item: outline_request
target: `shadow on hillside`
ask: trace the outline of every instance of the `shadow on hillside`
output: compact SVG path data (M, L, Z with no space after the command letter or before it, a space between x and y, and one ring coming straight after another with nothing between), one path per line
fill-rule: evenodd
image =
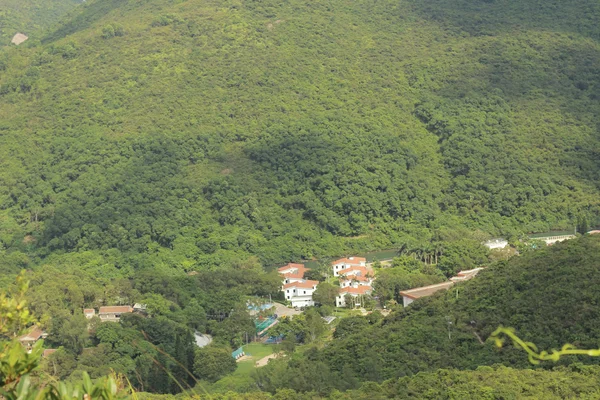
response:
M598 40L600 36L600 25L597 20L600 13L600 3L594 0L572 0L568 1L560 0L409 0L416 13L422 17L451 27L455 27L474 36L494 35L519 30L546 30L580 35Z
M88 28L108 13L123 4L123 0L103 0L89 3L89 4L84 3L76 10L74 14L67 16L67 20L63 23L58 25L58 29L54 30L42 39L42 43L46 43L61 39L78 31Z

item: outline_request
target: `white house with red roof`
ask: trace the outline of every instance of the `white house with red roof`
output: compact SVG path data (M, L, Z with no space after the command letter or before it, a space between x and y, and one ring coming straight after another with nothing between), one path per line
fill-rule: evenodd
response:
M314 306L314 302L312 296L320 281L312 280L306 280L302 279L302 280L284 284L282 289L284 293L286 300L290 301L293 307L303 307Z
M364 296L371 294L373 290L371 286L360 285L352 286L341 288L336 299L336 307L344 307L347 305L346 301L348 295L353 301L352 307L357 307L364 306Z
M334 276L339 276L340 271L353 267L366 267L366 258L358 257L346 257L348 258L343 258L336 260L331 263Z
M340 288L349 287L354 285L371 286L374 279L372 271L365 267L359 266L361 267L352 267L339 271L340 283Z
M336 307L345 307L348 294L354 299L352 306L359 306L363 305L364 296L372 294L372 284L374 280L374 274L371 268L366 266L366 258L360 257L352 256L336 260L331 263L334 276L339 277L340 290L336 300Z
M278 269L279 274L283 277L283 284L295 282L302 281L304 277L304 273L309 270L302 264L292 263L288 263L287 265Z

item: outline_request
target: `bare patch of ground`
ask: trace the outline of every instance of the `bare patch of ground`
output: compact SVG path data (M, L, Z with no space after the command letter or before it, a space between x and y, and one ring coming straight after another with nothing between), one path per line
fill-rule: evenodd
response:
M25 35L21 33L16 33L10 42L16 45L19 45L28 39L29 38Z
M272 359L277 358L281 356L281 357L285 356L281 353L273 353L275 354L271 354L265 357L256 362L255 367L262 367L267 365L269 360Z

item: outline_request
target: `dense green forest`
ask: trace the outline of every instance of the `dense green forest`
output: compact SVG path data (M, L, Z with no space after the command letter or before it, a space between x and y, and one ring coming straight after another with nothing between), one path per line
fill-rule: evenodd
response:
M32 256L89 250L165 256L170 266L185 270L230 265L257 256L263 264L362 250L444 241L440 233L463 228L507 236L556 228L571 228L582 215L594 222L598 211L598 69L600 55L597 24L585 23L598 9L593 2L484 2L349 2L342 0L313 4L296 0L285 2L91 1L73 10L68 19L46 33L40 45L3 51L0 70L1 144L0 203L3 247Z
M31 38L38 39L42 34L43 30L55 24L78 4L81 3L81 0L3 0L0 12L0 46L7 45L12 37L18 32L24 33Z
M525 354L510 347L498 349L485 340L500 323L546 350L567 343L591 348L600 346L597 323L598 238L584 238L536 252L519 241L524 233L598 225L600 206L600 4L592 0L401 0L332 0L325 2L254 0L92 0L66 1L9 2L0 12L0 40L8 43L15 29L36 32L27 45L0 47L0 285L10 289L20 270L29 282L28 306L49 335L45 346L60 349L42 362L36 377L77 382L86 370L93 380L114 371L127 377L133 390L174 395L199 382L211 388L226 386L235 367L229 354L256 330L245 304L249 298L278 296L281 281L272 269L289 261L321 259L379 249L397 249L400 257L378 273L375 290L382 304L400 302L399 290L440 281L462 269L490 265L477 279L404 309L396 305L391 315L350 316L337 322L333 333L322 323L328 303L278 326L275 333L287 335L288 359L276 359L233 388L263 390L256 398L302 398L308 394L338 398L392 397L471 398L595 396L598 372L593 359L565 358L558 369L513 370L493 365L529 368ZM120 324L89 324L80 312L83 307L137 303L147 304L147 318L126 315ZM523 253L504 262L505 255L491 255L481 243L493 236L504 236ZM194 348L194 331L211 334L215 342L202 351ZM526 382L527 390L510 387L514 381ZM318 295L330 302L325 284Z

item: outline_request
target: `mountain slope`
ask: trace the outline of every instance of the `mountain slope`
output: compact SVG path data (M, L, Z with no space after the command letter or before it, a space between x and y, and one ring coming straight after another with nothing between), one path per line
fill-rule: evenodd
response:
M81 2L80 0L4 0L0 12L0 39L2 44L8 44L15 33L19 32L24 33L29 36L35 37L42 30L51 26Z
M334 370L354 370L358 377L365 373L361 368L368 364L381 374L379 379L413 374L421 371L452 367L462 369L471 369L481 365L501 364L522 367L530 366L525 352L508 345L498 350L492 341L484 342L498 326L512 327L523 340L535 343L540 351L561 348L566 342L583 349L599 348L600 344L597 304L600 300L596 287L600 277L598 266L600 262L600 238L592 236L557 244L552 247L523 255L484 270L473 280L433 297L417 301L408 308L385 320L383 325L336 342L324 352L323 357ZM572 356L561 359L561 365L578 361L597 364L597 358ZM346 366L347 359L355 359L355 363Z
M266 367L257 373L256 380L261 389L273 392L281 388L290 388L300 391L321 391L324 384L328 390L352 388L369 381L381 381L416 375L415 381L448 375L444 369L473 370L482 366L502 365L514 368L534 368L524 350L513 347L509 340L502 348L497 348L493 340L486 340L498 326L512 327L523 341L535 343L540 351L558 349L568 343L580 349L596 349L600 347L599 310L597 306L600 296L596 288L600 279L600 236L583 237L522 255L490 267L480 273L476 278L430 297L421 299L383 319L375 314L364 318L345 319L346 324L339 324L332 340L319 350L315 348L287 363L283 361ZM544 368L572 364L574 371L581 367L581 363L598 364L598 358L586 356L563 356L557 363L551 362L542 363L539 367ZM411 379L400 380L397 389L403 392L411 385ZM435 383L441 391L450 390L452 380Z
M194 264L213 265L255 255L267 263L366 248L394 246L410 238L427 241L440 227L469 227L496 234L570 227L579 215L594 216L598 210L599 46L597 25L578 22L578 9L595 10L591 0L568 6L554 0L539 18L525 15L520 1L493 3L382 1L376 3L335 0L323 5L294 0L287 2L129 1L90 1L72 13L69 20L48 34L37 49L15 49L5 55L0 83L0 157L2 164L0 202L8 232L4 246L22 248L21 239L29 234L43 252L116 248L122 251L144 252L155 244Z

